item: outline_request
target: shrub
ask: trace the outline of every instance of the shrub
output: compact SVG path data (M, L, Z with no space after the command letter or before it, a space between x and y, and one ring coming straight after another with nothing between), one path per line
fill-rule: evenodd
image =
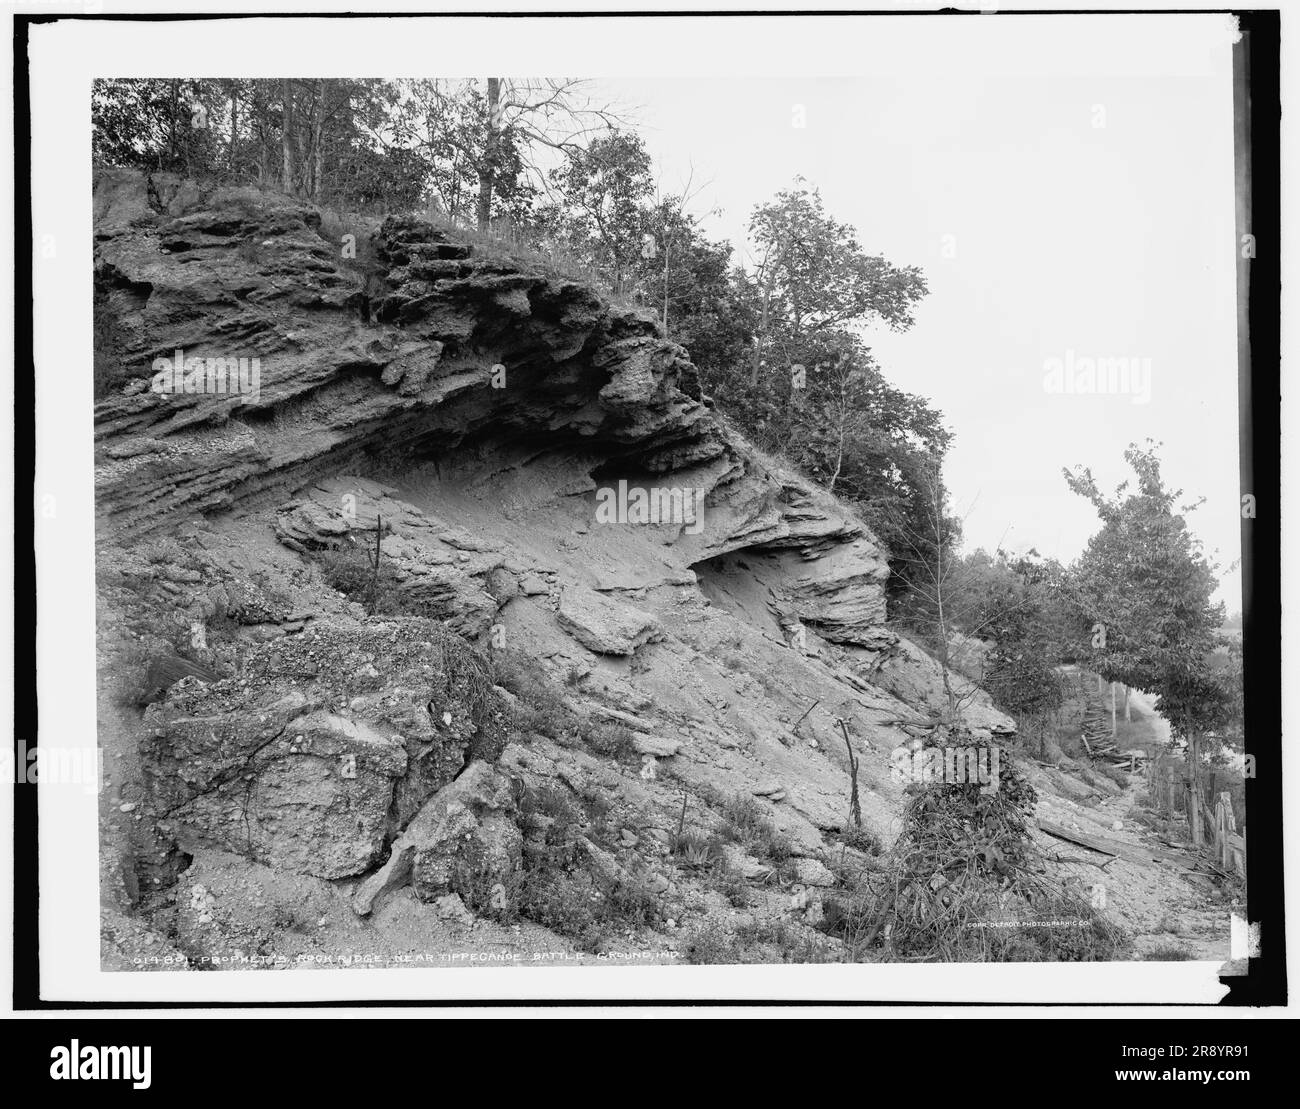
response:
M587 746L595 753L618 759L625 759L636 755L632 730L624 726L614 723L587 720L580 725L580 733Z
M709 837L692 830L684 830L673 835L670 841L670 850L688 867L711 868L722 859L722 840L718 837Z
M512 924L519 918L521 897L524 883L523 874L517 871L503 876L479 859L463 858L458 860L452 876L451 888L475 915L504 924Z
M526 833L522 869L516 886L507 892L507 898L523 917L571 939L580 950L597 951L611 929L619 927L652 927L661 920L661 900L640 876L613 882L587 868L588 853L580 848L584 825L582 809L560 787L549 785L529 787L517 781L515 791L520 823ZM582 796L587 815L603 819L610 809L608 803L591 791ZM546 827L539 843L537 827Z
M539 814L553 820L555 824L566 829L579 823L580 815L577 808L570 800L562 788L547 784L531 787L521 785L516 786L516 797L519 815L522 821L526 823L534 814Z
M605 919L610 923L621 923L637 927L650 927L659 923L662 918L660 898L642 881L634 880L615 883L605 901Z
M493 652L493 674L495 682L513 694L517 700L512 713L512 723L517 730L526 733L538 733L563 742L579 732L580 721L561 693L536 660L520 651L512 649Z
M739 955L738 948L733 934L726 931L720 924L713 922L696 930L689 935L683 951L687 962L693 965L712 965L740 963L744 961Z
M774 825L765 822L759 832L755 845L762 857L768 858L779 867L791 861L794 854L794 845L790 837L776 829Z
M747 882L738 872L723 861L715 869L715 887L734 907L741 908L749 907L753 899L753 894Z
M377 571L374 565L374 549L360 544L350 543L341 547L322 550L316 556L324 580L328 586L352 600L364 605L371 615L428 615L421 604L404 599L393 566L381 557Z
M606 934L598 921L601 896L591 875L585 872L565 873L554 870L535 870L525 877L519 909L526 918L572 940L580 950L596 951Z
M760 804L751 797L740 794L736 794L723 803L722 810L724 825L738 841L756 838L769 830L771 826Z
M1196 959L1194 953L1184 946L1176 944L1162 944L1142 954L1140 958L1144 961L1187 961Z
M1083 961L1116 959L1131 947L1123 931L1093 909L1087 899L1042 875L1036 847L1026 823L1037 797L1009 755L1003 759L998 790L986 796L976 784L911 787L899 836L881 868L865 872L855 895L831 902L823 928L844 938L854 959L873 957L876 941L883 942L883 956L914 961ZM945 740L980 744L971 735L955 730Z
M851 826L844 829L840 835L840 840L845 846L872 856L877 856L881 853L882 845L878 836L864 826Z

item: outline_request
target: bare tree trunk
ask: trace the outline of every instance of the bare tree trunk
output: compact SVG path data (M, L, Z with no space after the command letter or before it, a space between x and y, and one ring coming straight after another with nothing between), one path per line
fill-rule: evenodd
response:
M171 92L169 110L168 150L168 169L174 168L176 141L176 117L178 105L179 85L179 79L172 79L171 84Z
M772 253L779 245L774 243L764 260L764 267L767 271L765 278L760 318L759 332L755 339L750 380L751 387L759 384L759 374L762 355L766 346L770 311L770 301L775 281L775 276L780 259L772 260Z
M292 106L292 82L285 78L281 83L283 104L282 117L282 139L283 185L285 192L293 192L293 159L292 136L293 113Z
M668 337L669 297L669 248L667 235L664 234L664 266L662 326L666 337Z
M257 157L258 183L265 183L269 173L270 154L266 126L266 113L263 109L258 85L254 82L252 90L250 105L250 120L254 121L256 125L258 152Z
M841 718L836 721L842 733L847 747L850 770L850 819L854 827L861 827L862 821L858 783L858 776L859 762L852 748L845 721Z
M490 77L487 81L487 134L483 161L479 174L479 193L477 203L477 223L479 231L487 231L490 224L493 194L495 182L499 126L500 78Z
M329 86L328 79L316 79L313 88L313 98L311 114L311 159L309 195L313 201L319 202L322 188L323 172L323 131L325 119L326 96Z
M841 381L840 402L838 414L838 437L836 461L835 468L828 485L828 491L833 493L836 482L841 472L844 450L844 443L847 419L847 377L841 367Z
M323 123L319 118L314 125L313 142L314 160L312 178L312 200L319 202L321 195L323 172L323 143L322 139Z
M949 634L946 619L944 591L943 587L946 574L944 563L943 524L943 496L940 474L936 471L932 481L931 497L936 545L935 556L936 565L934 578L936 611L939 633L940 662L943 688L947 702L948 723L955 722L957 715L957 698L951 684Z
M843 413L841 413L839 424L839 430L835 468L828 484L828 492L834 492L834 488L842 468L843 453L845 430Z
M231 94L231 109L230 126L231 132L230 136L228 162L229 172L233 178L235 172L236 142L238 119L238 87L232 83Z

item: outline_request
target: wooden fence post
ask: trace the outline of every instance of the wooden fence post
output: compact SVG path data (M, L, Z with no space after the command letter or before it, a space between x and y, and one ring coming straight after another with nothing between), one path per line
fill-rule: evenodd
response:
M1236 833L1235 813L1230 792L1225 791L1220 794L1219 800L1222 828L1221 837L1221 863L1225 869L1235 869L1235 854L1232 848L1231 839Z

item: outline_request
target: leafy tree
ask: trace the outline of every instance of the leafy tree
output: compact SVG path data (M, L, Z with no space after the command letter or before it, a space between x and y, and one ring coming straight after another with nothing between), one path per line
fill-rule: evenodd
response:
M757 385L765 359L786 365L806 361L806 344L821 332L880 319L896 330L904 330L912 325L912 305L928 292L922 273L915 267L896 268L882 257L868 255L860 245L854 228L826 214L819 192L796 180L796 187L779 193L771 203L756 206L749 225L759 263L755 276L759 322L751 363L751 380Z
M522 131L504 123L501 79L493 78L483 81L418 80L403 82L403 98L391 124L398 145L418 149L430 168L429 187L431 195L452 218L472 221L485 231L494 220L507 219L517 223L526 218L537 190L528 179Z
M168 170L178 172L206 172L215 158L215 138L211 124L219 106L219 92L215 82L174 78L170 79L97 79L92 86L92 154L98 161L150 170Z
M318 202L369 203L384 197L397 207L418 200L429 170L416 152L386 145L382 136L397 93L391 81L334 79L129 79L96 81L92 89L92 150L98 162L232 181L257 181Z
M754 322L751 303L738 291L732 268L732 249L729 243L709 241L701 232L697 218L686 212L682 195L663 197L643 216L642 248L633 260L632 280L644 303L658 311L666 335L687 348L708 390L708 382L724 379L731 367L742 364L751 342Z
M1057 669L1062 645L1059 622L1052 616L1059 611L1058 601L1063 569L1055 560L1043 560L1036 551L1014 558L999 549L996 561L988 564L990 589L981 591L985 597L977 617L981 635L992 641L984 673L984 683L998 706L1018 719L1023 731L1038 731L1041 753L1045 754L1046 720L1062 703L1065 696Z
M1104 678L1158 694L1156 709L1168 719L1175 733L1194 741L1202 733L1225 722L1230 706L1230 695L1209 665L1223 617L1223 606L1211 600L1216 587L1214 569L1186 525L1184 513L1196 506L1178 506L1181 491L1167 489L1162 479L1155 443L1142 448L1132 444L1123 455L1138 477L1135 490L1125 481L1109 499L1101 493L1089 469L1063 472L1070 489L1093 503L1103 524L1071 571L1070 586L1079 609L1091 623L1080 630L1093 646L1092 667Z
M909 553L898 558L899 568L892 570L908 590L904 621L918 633L940 665L949 723L955 722L962 706L978 689L972 685L961 691L953 676L957 668L956 633L969 626L970 592L967 586L968 572L956 552L960 537L960 523L947 510L948 493L942 478L941 461L936 455L925 462L918 475L918 504L921 520L919 530L909 529Z
M646 204L654 189L649 156L640 137L631 132L613 131L593 139L588 145L570 150L563 164L551 173L551 182L564 199L559 223L574 246L608 268L614 290L620 294L643 252L651 223Z
M494 218L505 215L520 223L534 194L549 176L537 153L546 150L567 156L578 153L591 138L615 128L621 120L610 107L595 103L588 94L586 82L573 79L509 79L494 77L459 81L423 80L404 82L405 107L396 125L402 142L418 141L435 166L435 189L449 212L458 216L465 212L472 189L474 218L480 230L487 230Z

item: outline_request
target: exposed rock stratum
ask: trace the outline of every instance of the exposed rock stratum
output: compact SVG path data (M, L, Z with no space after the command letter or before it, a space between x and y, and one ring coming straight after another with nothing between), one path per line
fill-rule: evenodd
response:
M616 304L538 261L483 254L425 221L395 217L350 228L356 259L323 233L320 212L290 197L106 170L95 182L95 281L112 328L113 379L95 407L102 744L116 755L104 801L106 950L118 966L126 913L193 960L251 946L282 958L366 952L383 962L421 951L596 949L559 925L565 896L517 892L520 869L543 864L601 899L649 898L598 943L674 962L686 931L707 921L804 916L790 889L827 887L835 860L867 857L846 843L849 779L841 718L859 758L865 826L887 844L903 793L887 774L889 753L909 738L899 723L931 721L939 703L937 664L885 626L886 552L853 510L749 444L702 396L694 365L648 313ZM677 830L716 833L726 798L747 798L789 847L784 862L729 844L733 870L753 886L747 908L728 901L669 849ZM195 663L137 707L116 686L161 651ZM203 391L214 359L256 361L255 389ZM179 362L198 388L162 393L152 387L160 358ZM979 694L966 713L972 729L1007 733L1012 724ZM552 692L542 695L500 676L530 658ZM621 486L629 512L612 522L597 507ZM672 511L684 493L704 508L690 521ZM520 896L532 907L516 917L496 909Z

